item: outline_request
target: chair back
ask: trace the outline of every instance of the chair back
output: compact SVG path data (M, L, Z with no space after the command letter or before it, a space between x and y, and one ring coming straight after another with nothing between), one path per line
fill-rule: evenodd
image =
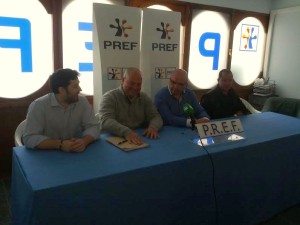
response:
M256 109L246 100L242 98L240 98L240 99L244 105L252 114L255 113L260 113L260 111Z
M295 117L300 118L300 99L291 98L285 97L271 97L266 100L262 109L262 112L268 112L268 111L282 114Z
M15 146L18 147L18 146L22 146L24 145L22 139L22 138L24 131L26 123L26 119L22 121L17 127L15 131L14 138L15 142Z

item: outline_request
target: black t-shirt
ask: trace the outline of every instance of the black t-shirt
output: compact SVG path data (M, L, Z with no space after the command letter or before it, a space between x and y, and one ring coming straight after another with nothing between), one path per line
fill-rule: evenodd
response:
M204 94L201 100L201 104L209 115L211 119L216 119L230 117L234 116L234 115L237 111L241 111L245 114L249 114L250 113L246 108L238 96L233 89L230 89L227 95L223 94L218 85L217 87L208 92Z

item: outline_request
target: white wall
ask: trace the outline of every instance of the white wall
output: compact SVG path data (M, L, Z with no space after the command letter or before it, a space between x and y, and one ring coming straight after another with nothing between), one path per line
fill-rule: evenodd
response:
M272 0L272 8L273 10L278 9L286 8L290 7L299 6L300 4L300 0Z
M299 87L300 81L300 28L299 24L300 18L300 6L295 7L277 10L272 11L269 27L269 39L267 55L265 68L265 72L268 77L276 82L276 93L283 97L300 98L300 89Z
M270 13L271 10L279 9L297 6L300 6L300 0L178 0L180 1L193 3L200 4L216 6L243 10L256 12L265 13Z
M179 0L181 1L193 3L209 5L237 9L249 11L264 13L270 13L271 8L272 4L272 0ZM281 0L284 1L286 0Z

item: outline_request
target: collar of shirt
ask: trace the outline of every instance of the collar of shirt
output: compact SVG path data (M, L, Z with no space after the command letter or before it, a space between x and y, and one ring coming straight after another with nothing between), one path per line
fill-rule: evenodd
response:
M137 96L131 99L127 96L123 89L122 85L120 85L119 89L124 96L126 98L129 103L131 103L135 101L135 100L140 98L140 94Z
M50 93L50 103L52 107L60 107L64 108L57 100L54 93ZM72 103L68 108L74 107L76 104L77 103Z
M226 96L222 91L220 87L219 86L218 84L216 87L216 89L218 92L220 94L224 96ZM234 94L234 91L232 87L228 92L228 94L226 95L230 96Z
M171 96L175 98L171 91L169 84L167 87L169 92ZM181 98L182 100L184 93L185 95L186 90L187 89L184 89L182 95L181 93Z

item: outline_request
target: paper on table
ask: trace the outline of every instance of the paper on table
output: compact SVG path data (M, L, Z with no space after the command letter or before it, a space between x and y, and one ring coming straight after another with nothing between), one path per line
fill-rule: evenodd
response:
M105 140L109 142L111 142L110 143L124 151L131 151L137 149L144 148L149 146L149 144L145 143L138 145L130 143L125 139L121 137L109 137Z

